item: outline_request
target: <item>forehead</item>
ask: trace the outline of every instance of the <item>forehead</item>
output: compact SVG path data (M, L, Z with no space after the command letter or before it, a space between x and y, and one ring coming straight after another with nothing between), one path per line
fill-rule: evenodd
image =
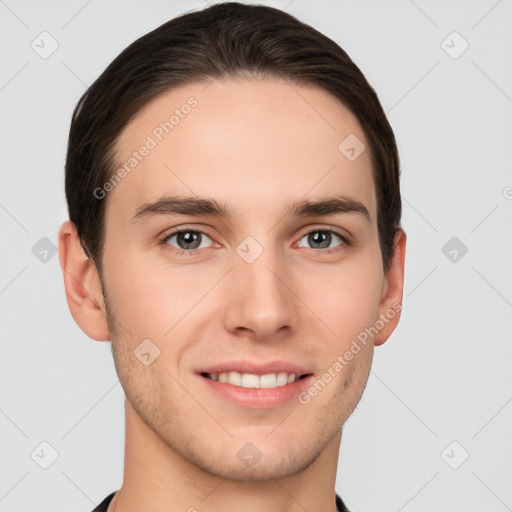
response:
M129 170L110 194L107 209L114 203L128 215L142 203L153 201L166 194L181 194L214 197L241 212L253 210L262 205L278 213L281 204L301 198L332 196L337 192L363 201L374 219L376 204L368 143L361 127L355 116L334 97L319 88L295 84L282 80L215 80L208 84L195 83L173 89L159 96L140 111L122 133L115 148L116 169L124 165Z

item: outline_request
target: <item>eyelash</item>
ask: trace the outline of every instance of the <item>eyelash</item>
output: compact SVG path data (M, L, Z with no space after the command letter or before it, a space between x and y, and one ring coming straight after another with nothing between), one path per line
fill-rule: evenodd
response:
M196 253L205 249L200 249L184 250L176 248L167 243L170 238L178 234L190 232L197 233L204 235L211 239L208 234L203 231L194 229L185 228L178 229L167 234L159 240L159 245L164 245L172 254L182 256L180 255L192 256L196 255ZM299 240L309 234L319 232L336 234L342 241L342 243L335 247L330 249L318 249L317 251L326 254L338 253L347 247L351 247L352 243L347 236L343 235L339 232L330 228L316 228L302 234ZM311 250L315 251L315 249L311 248Z

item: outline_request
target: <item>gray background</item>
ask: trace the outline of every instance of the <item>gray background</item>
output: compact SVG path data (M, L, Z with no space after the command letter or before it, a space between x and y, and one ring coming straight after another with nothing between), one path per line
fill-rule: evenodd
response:
M511 369L512 239L510 235L512 207L512 30L512 1L323 1L285 0L264 3L282 8L335 39L359 65L377 92L395 131L402 160L403 225L408 235L404 308L401 323L389 341L377 350L365 396L344 429L336 488L352 511L473 511L500 512L512 509L512 374ZM0 511L88 511L122 483L124 445L124 395L115 372L109 344L89 340L75 324L67 308L58 257L51 253L60 223L68 218L62 180L68 129L73 106L84 91L118 53L133 40L183 11L206 6L206 2L36 1L0 1L0 112L1 169L0 208L2 260L0 267L1 342L0 373ZM42 32L46 30L59 45L53 54L44 59L30 45L51 49L52 40ZM52 448L59 456L46 470L40 466L52 462Z

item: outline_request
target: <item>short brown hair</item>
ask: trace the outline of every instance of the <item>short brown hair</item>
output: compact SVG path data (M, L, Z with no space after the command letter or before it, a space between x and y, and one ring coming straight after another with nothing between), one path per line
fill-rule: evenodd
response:
M66 162L65 188L70 219L75 225L84 250L100 271L104 234L105 200L100 199L92 192L109 180L115 169L114 147L123 129L147 103L168 90L185 84L244 76L283 78L293 83L319 87L336 98L355 115L363 129L369 144L377 199L377 217L379 240L384 272L388 272L394 248L394 235L400 227L401 209L399 156L393 132L375 92L361 71L339 45L313 28L281 10L265 6L230 2L213 5L200 11L187 13L171 20L138 39L121 52L81 97L74 110L70 129Z

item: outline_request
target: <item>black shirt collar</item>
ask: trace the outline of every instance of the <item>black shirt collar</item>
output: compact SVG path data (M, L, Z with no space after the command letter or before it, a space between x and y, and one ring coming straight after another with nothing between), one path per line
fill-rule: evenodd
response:
M92 512L106 512L109 505L117 491L115 491L106 497ZM336 493L336 505L338 512L349 512L340 497Z

